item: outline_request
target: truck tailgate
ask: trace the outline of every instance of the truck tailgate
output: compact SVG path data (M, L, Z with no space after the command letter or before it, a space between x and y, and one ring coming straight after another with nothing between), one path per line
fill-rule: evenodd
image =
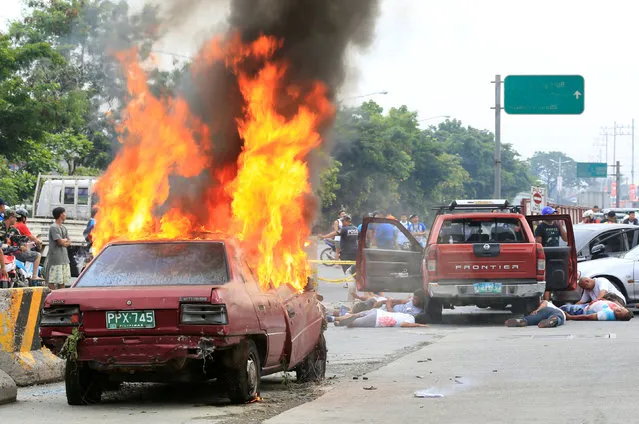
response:
M430 280L477 280L536 279L536 245L532 243L477 243L475 244L442 244L438 246L437 259L438 264L436 277Z

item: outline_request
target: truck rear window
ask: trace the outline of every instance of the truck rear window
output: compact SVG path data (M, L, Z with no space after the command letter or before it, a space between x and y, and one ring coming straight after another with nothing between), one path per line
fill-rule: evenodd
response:
M215 242L165 242L116 245L108 246L90 265L74 287L137 286L192 285L222 284L229 280L224 243Z
M525 233L522 228L520 220L515 218L497 218L493 219L453 219L443 221L438 237L438 244L493 243L520 243L528 241Z

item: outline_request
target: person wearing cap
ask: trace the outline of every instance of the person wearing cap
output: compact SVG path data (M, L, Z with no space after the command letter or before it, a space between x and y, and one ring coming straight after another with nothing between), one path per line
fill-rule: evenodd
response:
M12 237L20 235L19 231L13 226L16 222L16 217L14 212L9 210L5 210L5 214L4 219L0 224L0 241L3 246L11 244L11 239Z
M588 210L584 212L582 216L582 224L588 224L593 223L594 212L592 210Z
M17 252L15 256L19 261L33 263L33 275L31 280L36 281L43 281L43 279L38 276L38 272L41 260L41 255L39 252L28 249L26 245L21 246L21 252ZM21 235L27 238L38 246L41 250L42 244L41 240L34 236L30 231L26 224L28 212L24 209L21 208L16 210L15 215L17 221L14 225L14 227L19 233Z
M622 221L623 224L639 225L639 219L637 219L635 215L635 211L630 211L627 218Z
M344 261L355 261L358 248L359 231L356 227L352 225L352 219L350 215L343 215L341 219L342 223L341 229L338 231L334 231L325 237L328 238L335 236L340 236L340 243L336 249L336 259ZM342 267L345 274L353 266L349 264L343 264Z
M565 228L556 221L552 221L550 222L543 222L538 225L535 231L535 239L537 243L541 243L545 247L558 247L560 244L560 239L567 242L567 236ZM542 209L542 215L551 215L556 213L555 209L549 206L547 206Z
M606 215L607 219L606 224L617 224L617 220L616 213L613 211L609 211Z

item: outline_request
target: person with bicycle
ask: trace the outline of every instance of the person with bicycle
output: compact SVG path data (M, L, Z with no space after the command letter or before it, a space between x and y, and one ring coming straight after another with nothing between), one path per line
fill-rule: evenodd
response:
M359 230L352 224L352 218L348 215L343 215L342 219L342 225L340 231L334 231L322 237L323 239L327 238L336 237L340 237L340 242L336 247L336 259L344 261L355 261L358 245ZM345 274L353 265L342 265L342 268Z

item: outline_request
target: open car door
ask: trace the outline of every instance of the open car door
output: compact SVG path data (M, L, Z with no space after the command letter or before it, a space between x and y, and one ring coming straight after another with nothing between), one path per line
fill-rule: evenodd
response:
M571 219L569 215L562 215L555 214L551 215L533 215L525 216L534 234L536 239L541 235L546 259L546 290L553 291L574 290L577 286L577 255L572 224ZM549 234L553 234L554 228L563 228L560 233L558 246L547 246L547 239ZM565 235L566 240L562 239Z
M358 250L356 260L356 279L358 290L374 292L412 292L423 287L422 267L423 249L420 244L400 222L390 219L365 217L359 237Z

